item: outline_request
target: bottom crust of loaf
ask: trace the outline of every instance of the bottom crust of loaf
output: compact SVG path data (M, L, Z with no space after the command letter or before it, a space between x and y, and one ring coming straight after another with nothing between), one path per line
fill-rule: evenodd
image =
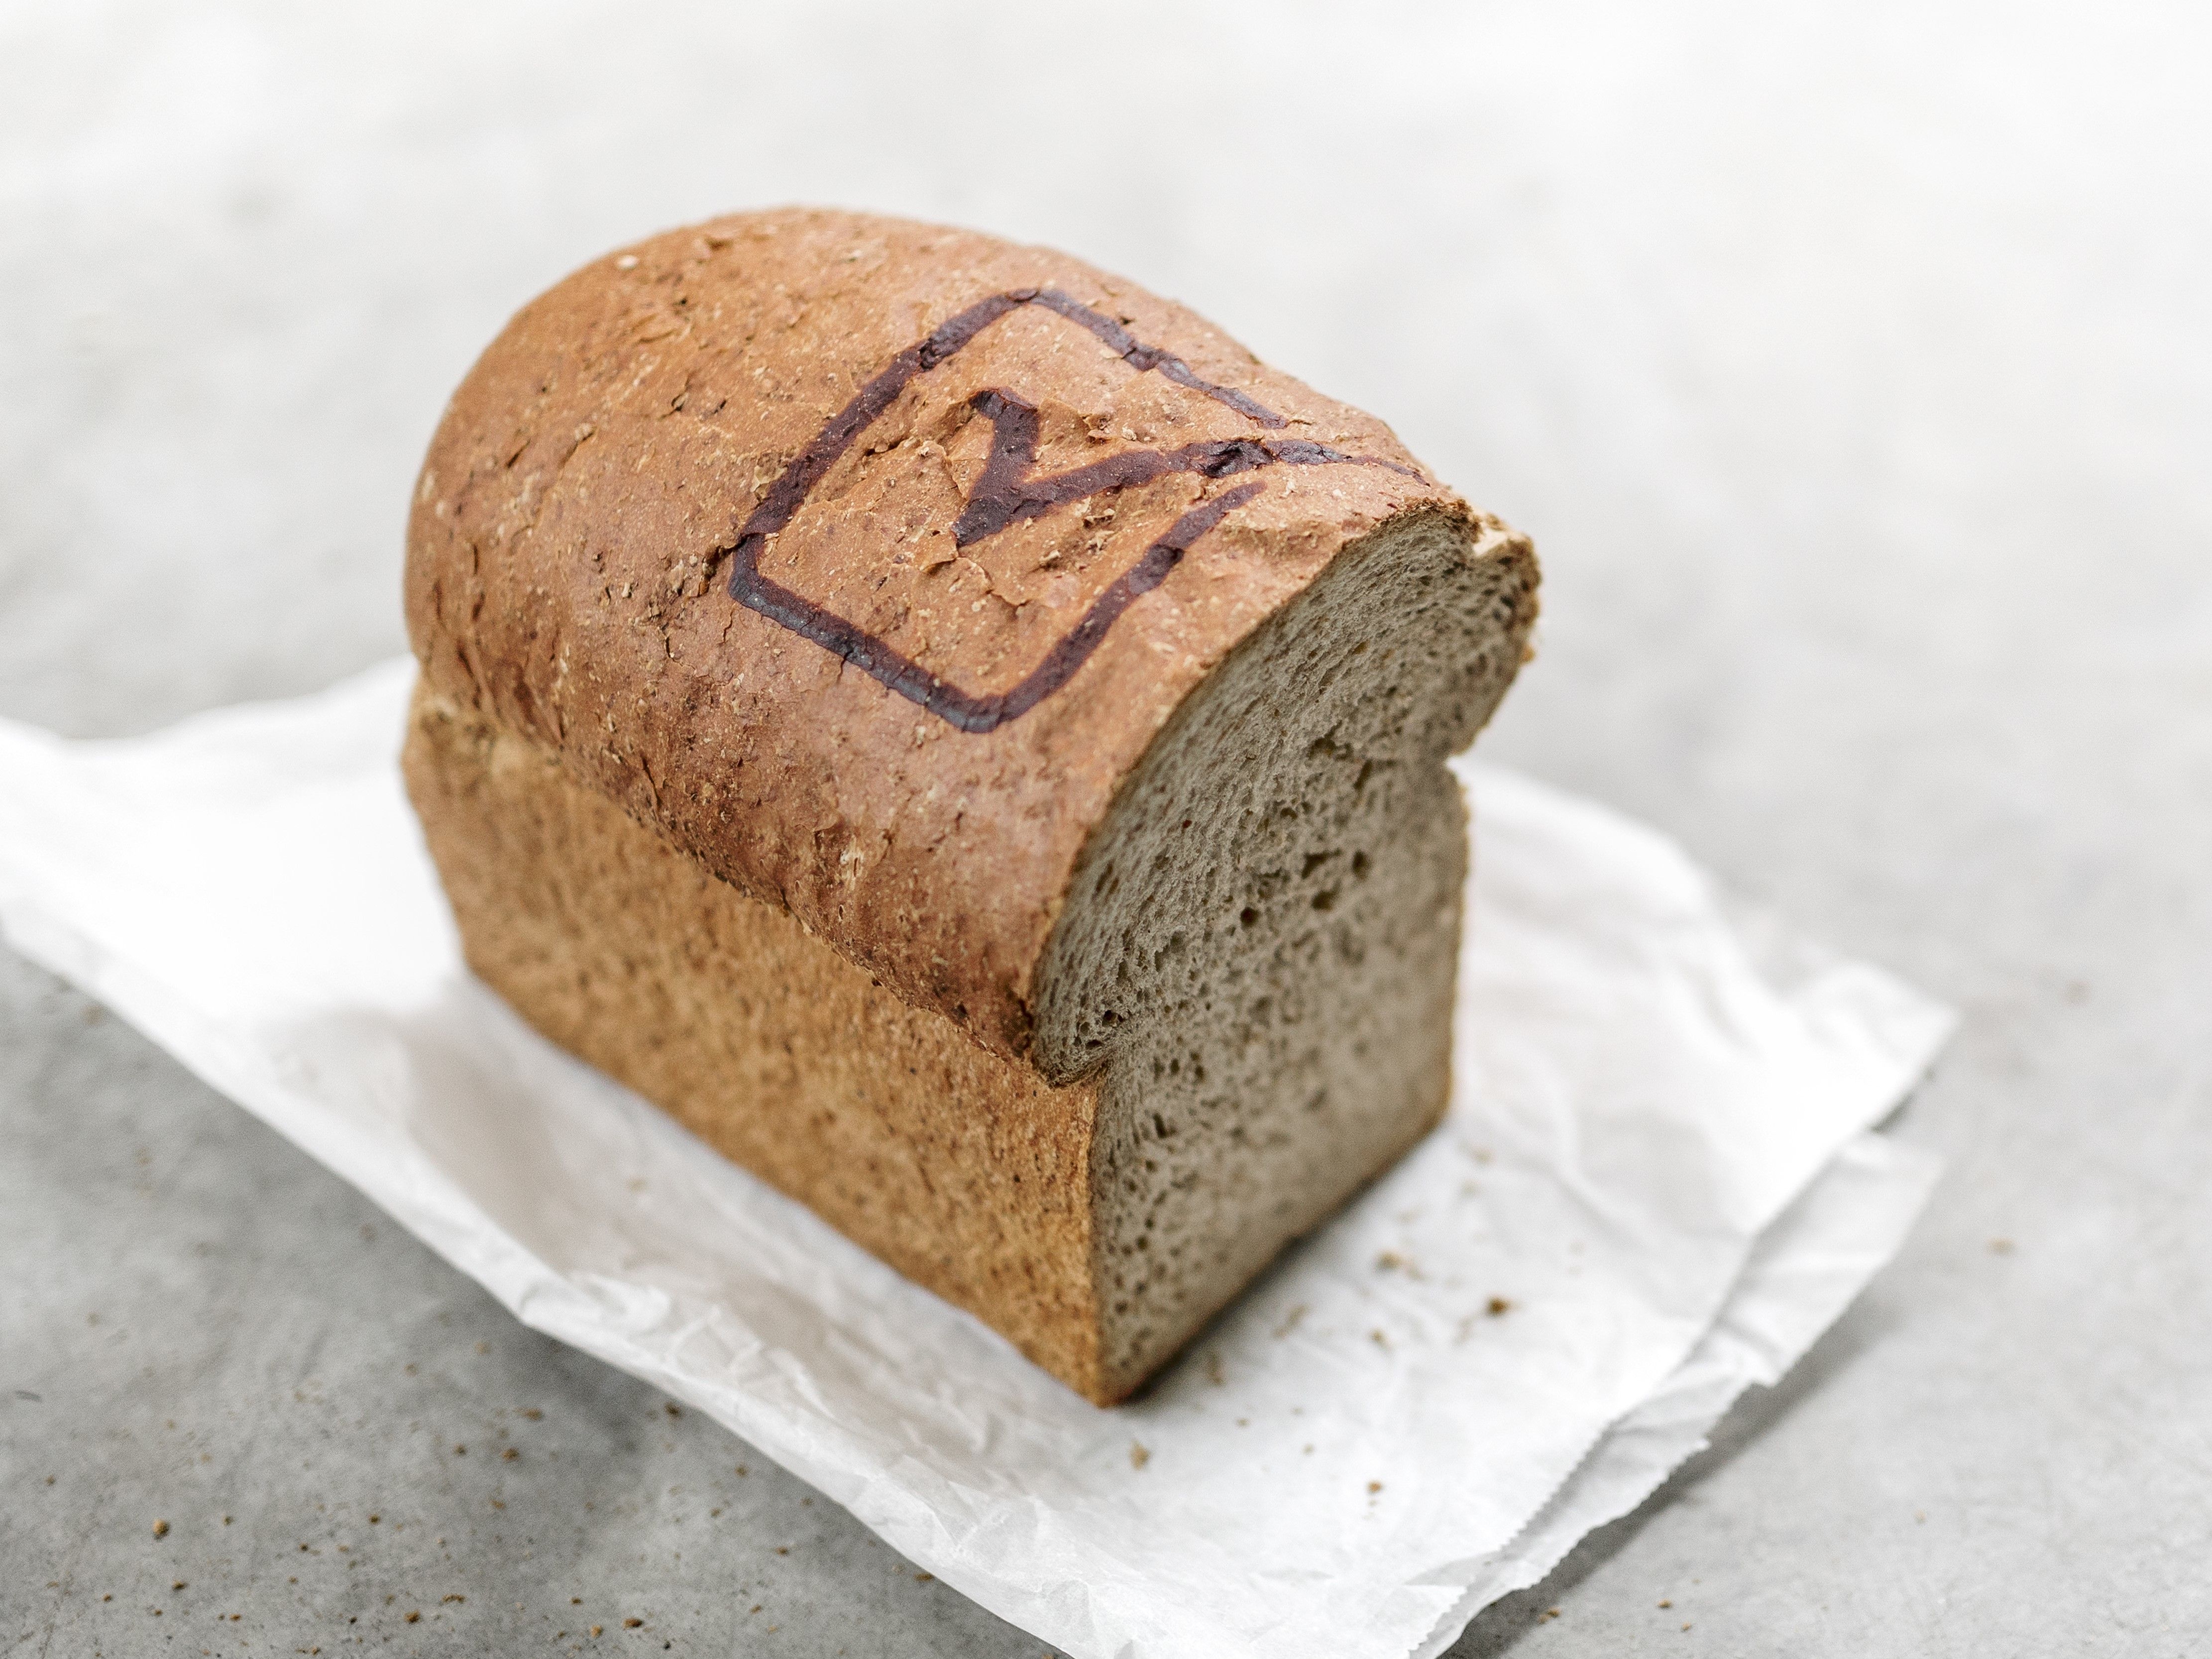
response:
M1102 1084L1095 1078L1054 1087L1031 1066L985 1051L941 1015L913 1008L775 907L740 894L574 777L545 750L417 686L404 755L405 780L454 911L469 966L536 1029L667 1111L717 1151L798 1200L914 1281L984 1320L1042 1368L1102 1406L1127 1396L1191 1340L1243 1282L1226 1285L1129 1354L1102 1296L1101 1247L1114 1231L1093 1167L1101 1137ZM1419 1140L1442 1115L1449 1073L1441 1054L1425 1098L1402 1104L1327 1204L1330 1212Z

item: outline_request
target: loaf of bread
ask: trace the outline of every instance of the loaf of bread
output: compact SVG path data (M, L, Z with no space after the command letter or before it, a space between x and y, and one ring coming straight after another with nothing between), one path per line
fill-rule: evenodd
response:
M1381 422L1272 370L1193 313L1056 252L907 222L799 209L737 216L657 237L586 266L521 310L454 393L422 469L409 530L405 604L420 674L404 772L474 969L525 1018L1099 1403L1136 1389L1269 1261L1423 1136L1445 1106L1466 835L1461 796L1443 763L1488 719L1525 656L1538 576L1529 544L1437 483Z

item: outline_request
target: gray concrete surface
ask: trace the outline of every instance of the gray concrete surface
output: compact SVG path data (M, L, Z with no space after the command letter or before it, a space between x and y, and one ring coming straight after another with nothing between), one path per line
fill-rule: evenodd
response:
M1285 366L1386 414L1448 477L1537 534L1549 568L1542 655L1487 741L1490 753L1663 824L1753 899L1960 1003L1965 1030L1899 1128L1952 1160L1934 1209L1901 1259L1782 1388L1753 1397L1657 1498L1475 1625L1457 1655L2182 1655L2212 1650L2212 134L2202 13L2178 7L1408 5L1354 18L1323 7L991 9L52 3L0 6L0 713L83 734L135 732L228 699L304 691L397 648L398 529L413 465L445 392L507 310L574 262L625 237L732 204L816 198L955 219L1066 246L1194 301ZM0 1649L8 1654L622 1651L1018 1656L1040 1645L946 1592L719 1429L525 1330L339 1184L65 986L0 958Z

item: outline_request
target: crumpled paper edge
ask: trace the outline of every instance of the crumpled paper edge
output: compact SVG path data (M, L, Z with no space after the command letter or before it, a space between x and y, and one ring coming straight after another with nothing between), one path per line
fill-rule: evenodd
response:
M1779 1382L1901 1248L1942 1176L1942 1163L1934 1153L1871 1130L1851 1140L1760 1239L1712 1328L1658 1391L1614 1425L1508 1547L1479 1565L1462 1599L1408 1659L1438 1659L1484 1609L1504 1596L1540 1583L1587 1535L1639 1508L1684 1463L1706 1448L1712 1431L1745 1391Z

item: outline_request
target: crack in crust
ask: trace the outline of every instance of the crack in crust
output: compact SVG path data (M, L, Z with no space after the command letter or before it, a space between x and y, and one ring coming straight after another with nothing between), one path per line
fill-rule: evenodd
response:
M977 695L948 683L860 626L763 576L758 562L769 539L787 526L836 462L914 380L958 353L994 322L1023 306L1036 304L1085 328L1139 373L1153 372L1215 400L1267 428L1281 428L1287 420L1240 391L1205 380L1179 357L1139 341L1113 319L1054 289L1022 289L991 295L956 314L872 378L792 460L747 518L735 542L728 590L736 601L835 653L901 696L963 732L985 734L1030 711L1073 678L1130 603L1161 584L1195 541L1262 489L1255 480L1200 501L1184 514L1106 589L1028 675L1006 692ZM1309 441L1274 437L1194 443L1170 450L1133 450L1058 475L1036 476L1037 410L1002 388L978 393L971 405L994 423L993 453L952 531L961 548L1082 499L1182 472L1214 479L1273 465L1359 465L1385 467L1426 483L1417 471L1380 458L1353 455Z

